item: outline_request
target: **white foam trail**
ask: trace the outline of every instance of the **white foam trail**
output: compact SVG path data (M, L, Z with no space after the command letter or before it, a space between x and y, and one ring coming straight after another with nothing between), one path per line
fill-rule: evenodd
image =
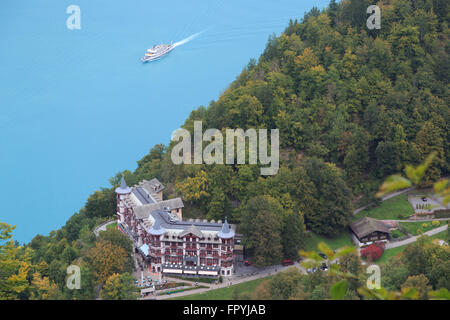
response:
M192 40L199 35L205 31L201 31L201 32L196 33L180 41L175 43L174 46L175 47L181 46L182 45Z

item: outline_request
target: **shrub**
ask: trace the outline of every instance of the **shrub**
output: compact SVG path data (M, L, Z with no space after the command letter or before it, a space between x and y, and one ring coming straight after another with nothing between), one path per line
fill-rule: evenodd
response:
M423 223L422 226L424 228L428 228L429 224L428 226L428 223Z
M393 230L392 233L392 237L394 238L398 238L402 236L403 234L401 230L399 229L395 229L397 230Z
M432 221L432 226L434 227L438 227L440 225L440 221L436 220Z

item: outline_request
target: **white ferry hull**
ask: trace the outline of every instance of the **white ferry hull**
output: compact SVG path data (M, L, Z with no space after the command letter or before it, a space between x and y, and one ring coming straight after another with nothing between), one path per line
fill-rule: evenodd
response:
M176 47L172 44L167 47L168 48L158 52L157 52L151 55L147 55L142 58L141 59L142 62L146 62L158 60L159 59L166 55Z

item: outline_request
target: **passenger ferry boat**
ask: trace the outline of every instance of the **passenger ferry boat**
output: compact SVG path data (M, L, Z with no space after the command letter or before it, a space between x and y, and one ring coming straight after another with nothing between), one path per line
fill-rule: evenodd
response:
M148 49L145 55L141 60L143 61L141 62L153 61L158 59L162 57L168 53L176 47L171 43L169 44L164 44L154 45L152 48Z

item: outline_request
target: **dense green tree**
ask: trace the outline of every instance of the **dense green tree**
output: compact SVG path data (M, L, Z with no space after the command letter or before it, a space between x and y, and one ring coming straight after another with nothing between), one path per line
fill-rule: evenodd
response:
M284 214L281 206L276 200L269 196L260 196L249 199L241 210L240 224L241 230L244 236L243 242L247 250L252 253L255 265L260 266L278 264L282 259L282 249L281 236L282 226L281 221Z
M302 280L302 276L299 270L295 268L291 268L287 271L278 273L271 279L270 284L270 291L271 299L278 300L286 300L293 296L297 292L297 288Z
M414 288L418 290L419 295L419 299L420 299L424 300L428 298L428 291L432 290L430 285L429 287L429 281L425 275L421 274L413 276L408 277L408 278L402 286L402 289L410 288Z
M113 189L108 189L102 188L101 191L97 191L90 195L85 205L86 212L86 216L91 218L94 217L111 217L115 215L116 211L116 195Z
M430 121L423 124L421 130L417 134L416 142L419 152L421 156L421 161L425 160L426 157L433 152L437 152L437 155L431 166L427 170L424 180L422 181L421 186L429 186L433 182L440 178L442 170L445 157L444 144L443 134L441 129Z
M120 274L114 273L107 279L102 289L101 294L101 298L105 300L136 300L138 296L138 288L134 284L134 278L128 273L124 273Z
M290 212L285 218L284 225L282 232L282 241L283 253L284 257L292 259L297 259L299 249L303 247L306 237L306 233L303 216L301 213Z
M315 186L316 193L315 197L320 204L315 211L305 215L306 225L314 231L320 234L331 236L339 234L348 224L352 216L351 192L340 175L336 167L330 164L325 163L316 158L312 158L305 161L304 166L308 175Z

